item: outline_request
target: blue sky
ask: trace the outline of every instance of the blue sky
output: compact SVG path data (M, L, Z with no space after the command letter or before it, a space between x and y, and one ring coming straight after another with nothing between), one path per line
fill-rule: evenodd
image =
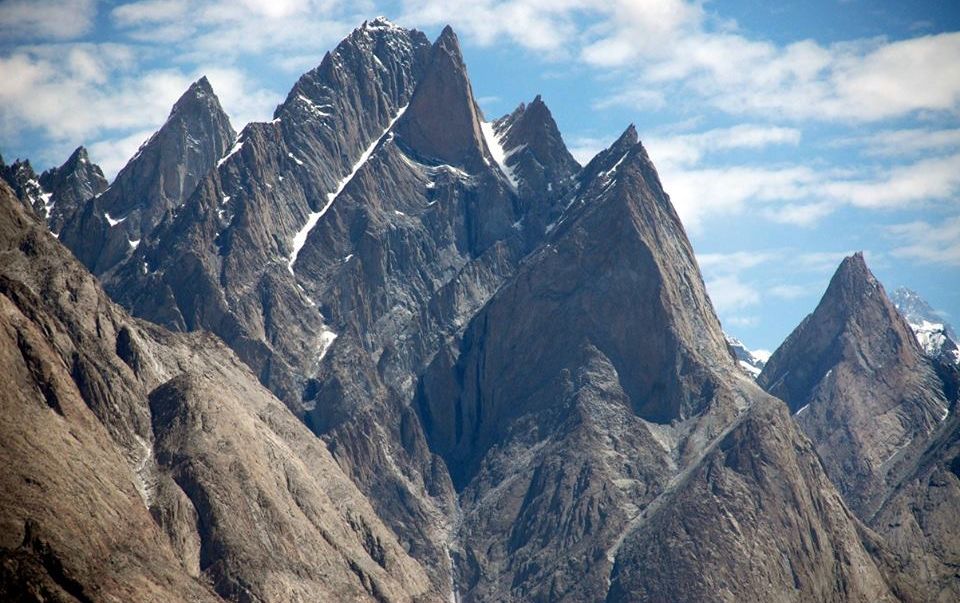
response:
M842 256L863 249L871 267L888 287L913 287L957 324L960 320L960 6L956 1L872 2L863 0L760 2L692 2L684 0L455 0L343 2L339 0L151 0L136 2L98 2L94 0L0 0L0 151L6 160L28 156L39 169L60 163L81 143L111 176L165 118L174 100L198 75L207 74L238 130L248 121L267 119L300 73L316 65L328 49L365 18L385 14L400 25L422 29L433 39L447 22L459 33L478 100L488 117L498 116L540 93L551 108L572 151L583 162L635 123L687 228L723 326L752 347L773 349L815 305Z

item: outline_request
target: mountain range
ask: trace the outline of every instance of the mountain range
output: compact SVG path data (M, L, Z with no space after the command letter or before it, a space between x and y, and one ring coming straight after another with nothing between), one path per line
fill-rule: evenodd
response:
M237 134L206 77L186 89L165 122L109 184L81 146L62 166L37 176L27 161L0 168L0 289L0 370L10 378L0 394L0 480L0 595L7 601L311 601L952 601L960 597L960 433L956 410L960 371L948 345L933 348L917 329L931 315L898 293L896 307L858 253L842 261L818 306L766 361L723 333L682 223L634 126L582 167L571 155L544 99L539 96L501 117L488 120L476 103L456 34L447 26L436 40L378 17L362 24L296 82L269 122L249 123Z

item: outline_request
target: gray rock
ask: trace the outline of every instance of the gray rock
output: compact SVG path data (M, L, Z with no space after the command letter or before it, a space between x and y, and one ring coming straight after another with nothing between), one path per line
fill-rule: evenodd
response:
M45 205L45 217L51 232L59 234L63 226L85 202L106 190L108 183L99 166L91 162L86 149L81 145L71 155L63 165L44 171L39 180L42 187L49 196Z
M887 474L937 429L949 406L942 382L932 362L920 348L910 328L887 297L885 291L866 266L861 253L844 259L817 307L775 351L758 378L758 383L772 394L784 400L817 449L830 476L852 508L864 519L870 518L888 486Z
M390 601L439 600L420 564L411 559L319 440L259 383L235 355L210 334L175 334L131 317L108 300L93 277L16 202L9 188L0 185L0 367L7 380L0 397L0 461L6 469L0 478L0 590L5 600L158 601L183 600L367 600Z
M192 85L177 101L163 126L144 143L136 154L118 174L109 188L90 199L64 223L60 235L61 241L95 274L102 275L128 257L145 238L149 236L165 216L178 210L203 178L234 143L235 133L207 79L203 77Z

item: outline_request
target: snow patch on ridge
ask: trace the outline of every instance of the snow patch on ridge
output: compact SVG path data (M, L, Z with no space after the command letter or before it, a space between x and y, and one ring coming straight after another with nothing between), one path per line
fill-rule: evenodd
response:
M493 158L504 174L513 188L516 189L518 185L517 179L512 169L506 163L507 158L513 153L521 149L514 149L510 154L506 153L501 143L501 138L496 133L492 122L481 122L480 125L486 144Z
M107 221L110 227L113 227L125 221L126 217L118 219L114 219L110 216L109 212L105 212L104 217Z
M362 154L351 170L339 183L335 191L327 194L327 203L317 212L310 212L306 223L295 235L292 242L293 248L287 264L289 272L295 276L294 265L300 252L305 244L309 234L319 221L322 216L329 210L335 200L370 157L381 141L389 132L395 123L405 112L407 104L398 110L397 114L393 117L380 135L376 137Z
M319 338L319 343L320 345L318 357L318 362L323 359L338 336L338 334L328 329L324 329Z
M222 166L228 159L236 153L240 151L243 145L243 142L239 140L239 135L237 140L233 146L227 154L217 162L216 167L218 168Z

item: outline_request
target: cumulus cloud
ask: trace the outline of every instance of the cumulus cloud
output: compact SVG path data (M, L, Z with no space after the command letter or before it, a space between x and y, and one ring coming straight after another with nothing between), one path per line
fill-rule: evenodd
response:
M960 107L960 65L941 58L960 54L960 33L945 33L898 41L864 40L823 46L811 40L780 46L767 41L754 41L735 33L699 31L682 37L647 60L638 62L637 75L616 97L629 102L632 90L647 90L653 85L676 85L676 95L694 95L715 108L731 114L772 116L801 120L873 121L924 112L955 113ZM601 61L589 54L583 54L584 60L600 65L623 64L636 59L636 55L620 53ZM644 54L645 43L636 52Z
M147 141L154 132L153 128L138 131L122 137L113 137L91 143L88 149L91 160L99 165L107 178L111 180L135 153L141 145Z
M83 139L102 130L135 128L163 119L174 101L190 83L189 78L178 70L168 69L137 71L128 68L131 62L131 50L120 45L64 44L55 48L27 49L7 57L0 57L0 75L13 85L0 87L0 103L4 108L0 118L0 128L6 137L14 136L21 129L39 129L55 141L67 138Z
M665 137L653 137L645 139L644 143L652 157L658 166L673 165L694 165L700 163L706 154L720 152L733 149L758 149L772 145L797 145L801 139L801 130L790 127L781 127L751 124L739 124L733 127L712 129L703 132L682 134Z
M960 266L960 216L954 216L935 223L920 220L908 223L895 225L889 228L889 233L899 243L892 251L893 256L935 264L942 264L952 266Z
M755 286L745 283L734 273L709 280L705 283L712 302L718 313L726 313L742 309L746 307L758 305L761 299L760 292Z
M0 38L8 40L19 39L47 39L66 40L76 38L90 31L96 16L96 0L6 0L0 3Z

